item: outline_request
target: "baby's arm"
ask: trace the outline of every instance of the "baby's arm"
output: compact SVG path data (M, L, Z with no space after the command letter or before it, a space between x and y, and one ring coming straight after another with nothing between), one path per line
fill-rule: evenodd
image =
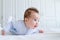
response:
M2 32L1 30L2 34L2 35L6 35L9 31L10 34L10 29L12 25L11 21L10 23L9 23L4 27L3 28Z

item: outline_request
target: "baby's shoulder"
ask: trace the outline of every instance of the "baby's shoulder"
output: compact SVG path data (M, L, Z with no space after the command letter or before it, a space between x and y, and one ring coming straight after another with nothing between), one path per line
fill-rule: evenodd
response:
M24 20L15 20L17 21L12 21L13 24L23 24L24 22Z

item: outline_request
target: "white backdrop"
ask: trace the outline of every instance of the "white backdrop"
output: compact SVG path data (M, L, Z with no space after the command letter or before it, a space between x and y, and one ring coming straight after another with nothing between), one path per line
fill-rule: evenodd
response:
M40 28L44 29L45 30L48 31L48 32L51 31L53 29L53 32L54 30L57 31L55 30L56 28L60 28L60 21L59 22L60 18L59 17L60 17L60 0L3 0L3 3L1 3L3 6L1 10L2 10L2 14L0 13L1 16L3 16L3 19L2 20L0 19L2 21L3 24L3 27L7 23L7 20L9 18L9 16L11 16L14 17L14 20L18 20L18 19L23 20L23 18L24 16L23 15L24 15L24 12L27 8L29 8L29 7L36 7L40 11ZM60 32L60 29L59 32ZM0 6L1 7L1 6ZM3 10L2 9L3 9ZM3 15L2 15L3 14ZM53 28L54 28L54 29ZM58 30L57 30L58 31Z

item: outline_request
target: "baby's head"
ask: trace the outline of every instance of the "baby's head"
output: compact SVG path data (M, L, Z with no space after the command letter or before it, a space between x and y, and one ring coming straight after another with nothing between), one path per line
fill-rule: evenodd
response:
M39 19L39 11L35 8L31 7L33 8L29 8L25 11L24 18L25 25L29 28L33 29L37 27L38 27Z

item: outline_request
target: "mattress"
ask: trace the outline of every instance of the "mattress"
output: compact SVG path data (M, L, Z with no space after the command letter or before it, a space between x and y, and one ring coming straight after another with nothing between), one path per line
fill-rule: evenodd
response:
M37 33L39 34L27 35L2 35L4 36L0 35L0 40L60 40L60 33Z

